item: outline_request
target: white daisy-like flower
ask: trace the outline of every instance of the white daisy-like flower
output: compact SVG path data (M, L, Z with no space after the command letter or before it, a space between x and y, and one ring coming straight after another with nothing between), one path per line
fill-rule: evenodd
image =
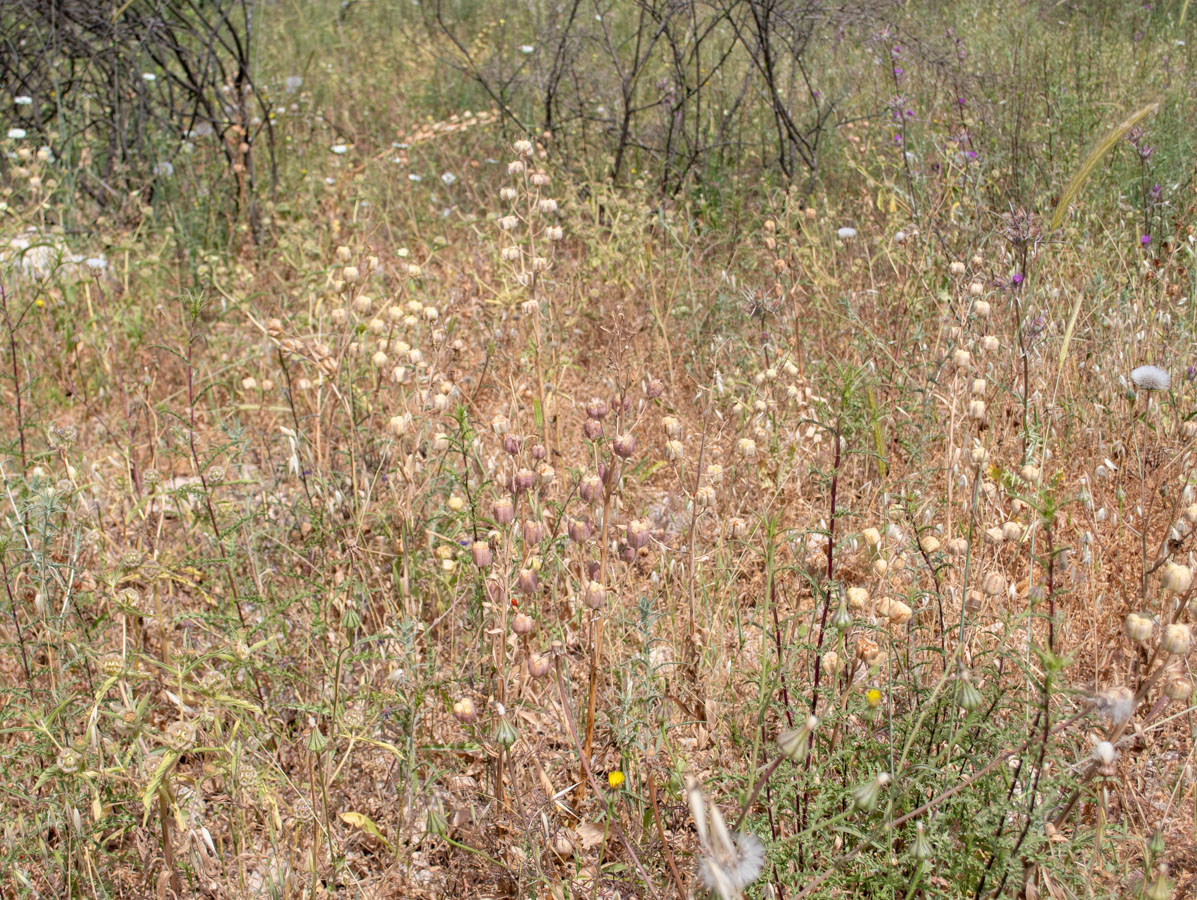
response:
M303 79L301 76L294 75L288 76L284 79L284 89L289 94L294 94L299 90L303 83Z
M411 182L419 183L423 178L419 175L414 173L410 173L408 177Z
M150 72L146 72L142 74L143 80L151 83L156 81L157 77L155 73Z
M722 900L739 900L743 891L759 877L765 861L765 851L762 843L756 836L748 832L730 833L716 804L707 804L700 784L696 779L686 777L687 797L695 823L701 851L698 874L705 886Z
M345 154L348 150L348 146L344 144L336 144L331 147L331 152L337 155L341 155Z
M1171 384L1171 377L1167 371L1157 366L1151 365L1143 365L1132 370L1131 375L1132 382L1138 387L1150 391L1160 391L1169 389Z
M853 238L857 235L857 230L854 228L845 226L839 228L837 231L837 237L843 240L847 240Z
M27 106L32 105L33 99L29 96L25 95L15 96L14 101L17 106Z
M153 168L153 174L158 177L171 177L174 173L174 165L169 161L164 160L155 164Z
M450 186L457 181L457 177L455 174L445 171L440 177L442 181L446 186Z
M7 132L7 137L10 139L17 140L24 139L27 134L26 130L21 128L10 128Z
M525 44L520 46L520 50L523 54L527 55L533 53L536 48L532 45Z

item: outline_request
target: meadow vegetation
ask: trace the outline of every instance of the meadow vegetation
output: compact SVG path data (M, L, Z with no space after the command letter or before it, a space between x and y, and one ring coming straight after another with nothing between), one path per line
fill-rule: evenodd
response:
M0 466L0 882L4 897L421 898L1188 897L1197 885L1197 797L1191 631L1197 618L1197 317L1194 312L1197 113L1190 2L712 0L321 2L315 0L136 0L100 5L1 3Z

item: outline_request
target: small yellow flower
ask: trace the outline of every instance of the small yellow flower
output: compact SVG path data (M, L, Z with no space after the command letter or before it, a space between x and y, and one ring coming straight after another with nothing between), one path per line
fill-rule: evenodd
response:
M881 693L878 689L874 688L866 691L866 700L870 708L877 708L880 704L882 697Z
M44 300L40 297L36 299L35 304L36 307L40 308L44 307Z
M608 774L608 782L611 788L616 789L620 788L623 784L625 780L624 774L620 771L613 771Z

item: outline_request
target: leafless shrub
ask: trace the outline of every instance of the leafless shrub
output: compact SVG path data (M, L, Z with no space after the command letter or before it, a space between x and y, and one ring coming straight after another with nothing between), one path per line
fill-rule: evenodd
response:
M530 22L519 23L539 36L534 44L514 46L487 30L488 42L468 38L477 28L473 9L437 0L422 7L424 36L446 63L474 80L520 132L571 138L558 145L598 150L610 158L609 177L617 181L628 176L630 156L642 158L663 192L674 194L703 171L739 163L748 148L773 161L787 181L806 174L809 187L819 166L819 145L837 108L835 96L818 84L819 76L807 62L815 41L836 41L849 30L880 23L886 2L849 3L820 0L641 0L626 8L608 8L581 0L529 5ZM769 122L777 137L774 150L760 146L760 122Z
M272 186L276 178L268 101L255 90L251 66L254 0L135 0L113 7L84 0L0 0L0 77L9 96L9 117L60 156L79 162L80 187L97 202L106 203L174 168L172 161L187 141L214 140L234 177L235 201L253 224L256 220L253 200L260 178L253 148L264 134Z

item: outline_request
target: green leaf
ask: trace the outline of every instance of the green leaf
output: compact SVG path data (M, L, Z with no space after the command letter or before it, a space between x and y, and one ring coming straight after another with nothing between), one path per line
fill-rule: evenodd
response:
M178 751L168 750L163 755L162 760L141 795L141 799L144 811L143 827L148 820L155 796L159 787L170 770L182 755Z
M378 827L371 819L364 815L356 812L343 812L339 817L347 824L365 832L377 838L389 849L393 849L391 844L384 836Z

